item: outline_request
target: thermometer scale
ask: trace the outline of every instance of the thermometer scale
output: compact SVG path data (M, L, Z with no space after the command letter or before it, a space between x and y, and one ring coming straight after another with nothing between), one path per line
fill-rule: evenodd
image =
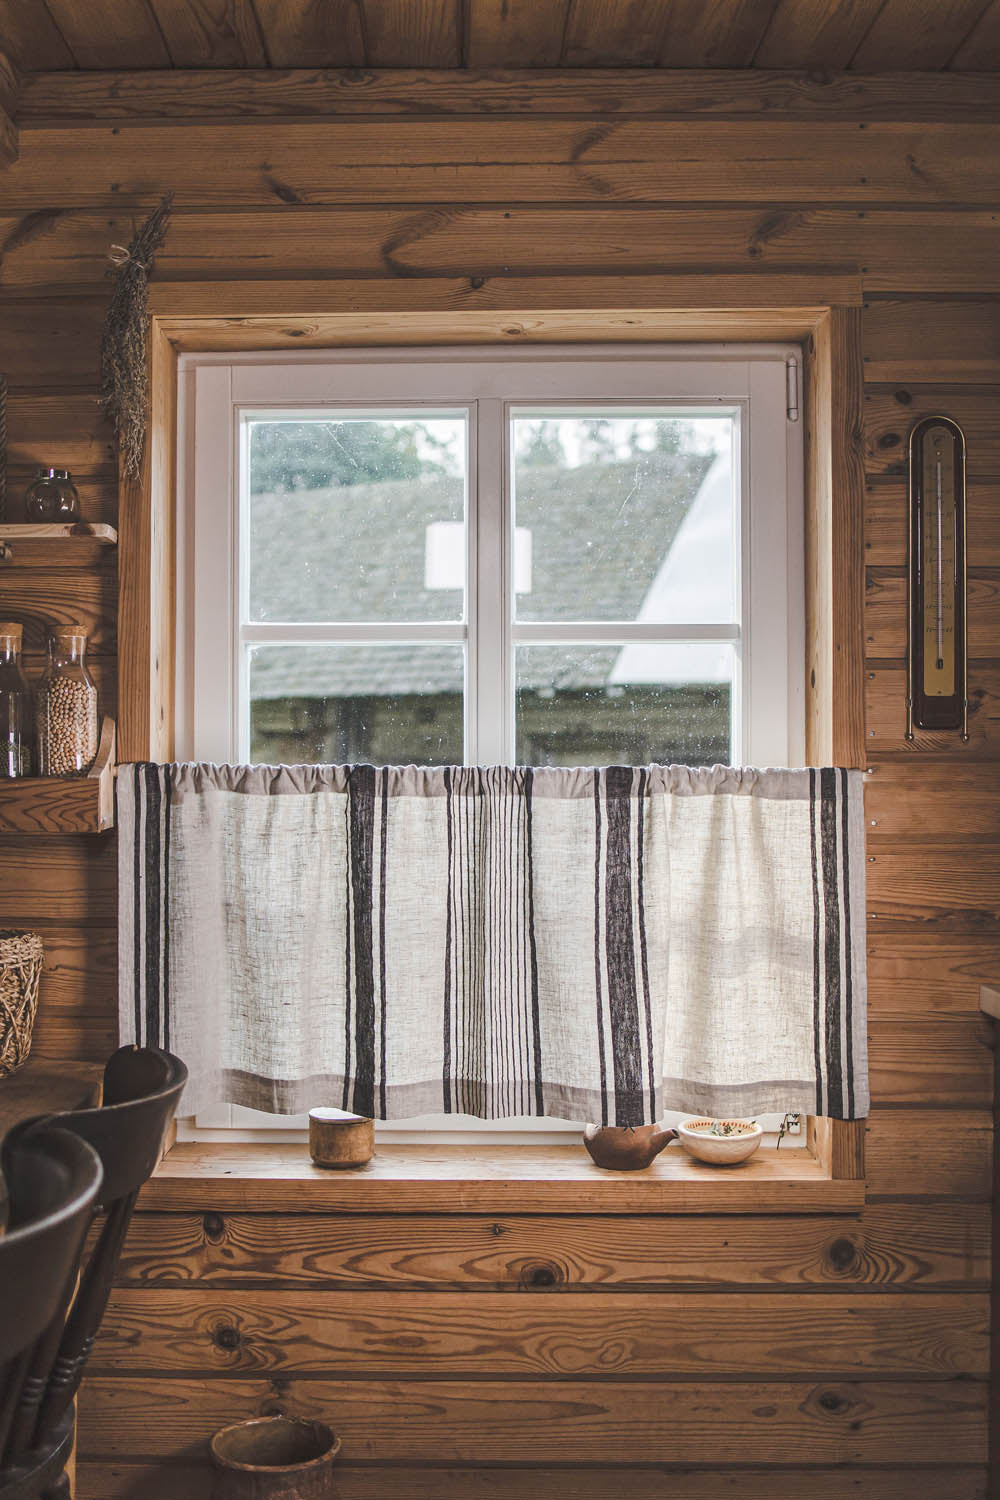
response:
M907 739L913 739L915 728L930 730L960 730L963 741L967 739L966 582L966 533L965 439L960 427L948 417L934 416L916 423L909 437L909 488L910 510L909 569Z

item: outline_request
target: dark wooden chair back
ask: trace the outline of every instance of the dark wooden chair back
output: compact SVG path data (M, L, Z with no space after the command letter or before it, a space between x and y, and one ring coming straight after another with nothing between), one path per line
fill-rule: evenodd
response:
M67 1315L57 1317L37 1344L10 1429L4 1461L21 1462L29 1452L43 1452L58 1439L83 1375L89 1351L103 1317L137 1195L159 1160L167 1132L187 1078L187 1068L177 1057L158 1049L125 1047L113 1054L105 1068L102 1107L48 1117L47 1124L73 1132L96 1152L104 1171L98 1202L105 1219ZM30 1123L11 1132L13 1137L30 1128ZM3 1490L3 1474L0 1470L0 1494Z
M0 1237L0 1490L4 1489L4 1455L34 1351L54 1322L60 1321L72 1294L84 1241L97 1201L103 1171L97 1153L78 1136L43 1121L3 1141L2 1166L8 1197L8 1231Z

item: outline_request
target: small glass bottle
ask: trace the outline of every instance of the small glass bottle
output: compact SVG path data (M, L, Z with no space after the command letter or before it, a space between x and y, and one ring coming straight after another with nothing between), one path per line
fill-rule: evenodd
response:
M49 659L46 673L37 691L36 714L39 771L42 776L83 775L88 771L97 754L97 692L85 662L87 635L79 626L66 626L53 631L49 638Z
M75 521L80 519L80 507L78 493L69 471L61 468L40 467L25 494L25 513L27 521L47 523L65 521Z
M20 662L23 628L20 623L4 622L0 624L0 780L30 776L32 768L31 744L32 730L31 693L22 671Z

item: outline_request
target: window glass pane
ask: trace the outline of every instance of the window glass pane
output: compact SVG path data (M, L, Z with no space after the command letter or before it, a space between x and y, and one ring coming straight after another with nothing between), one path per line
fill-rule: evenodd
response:
M253 621L357 621L460 620L464 615L465 571L466 417L409 416L250 421L249 431L249 619Z
M523 645L516 648L516 758L519 764L563 765L678 763L697 764L730 763L735 652L731 645L674 643L577 646Z
M737 620L735 446L737 418L732 415L625 414L614 411L571 415L519 412L513 418L513 498L515 517L515 614L521 620L602 620L703 623Z
M250 723L250 760L263 763L303 763L460 764L463 757L463 703L464 647L459 644L262 645L249 649Z

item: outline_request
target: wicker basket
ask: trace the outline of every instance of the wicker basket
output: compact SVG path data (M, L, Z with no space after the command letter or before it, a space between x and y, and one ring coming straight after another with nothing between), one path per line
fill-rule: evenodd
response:
M43 964L43 944L41 935L33 932L0 931L0 1078L13 1073L26 1061L30 1050L33 1025L37 1008L40 977Z

